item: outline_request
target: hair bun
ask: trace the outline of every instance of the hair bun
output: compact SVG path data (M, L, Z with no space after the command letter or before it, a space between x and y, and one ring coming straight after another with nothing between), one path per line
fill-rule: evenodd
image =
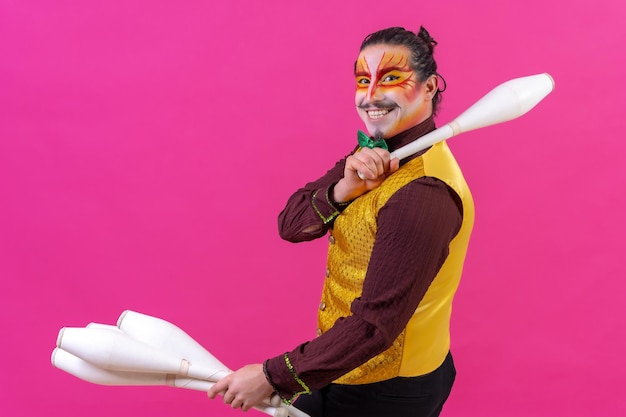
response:
M419 32L418 31L418 36L428 47L430 53L433 54L435 46L437 45L437 43L431 36L427 30L422 26L421 25Z

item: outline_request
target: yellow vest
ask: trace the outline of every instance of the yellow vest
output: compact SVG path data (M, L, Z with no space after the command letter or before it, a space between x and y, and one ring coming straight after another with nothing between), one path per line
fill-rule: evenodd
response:
M453 296L458 286L474 219L474 207L471 193L456 162L445 141L435 145L422 155L412 160L386 179L380 186L363 195L351 203L335 221L330 238L327 266L327 273L318 315L319 334L328 330L339 318L351 316L350 306L353 300L360 297L377 230L377 213L397 190L415 179L426 176L437 178L451 187L460 196L463 207L463 221L459 232L450 243L448 256L404 330L388 349L335 381L341 384L362 384L376 382L400 376L406 377L423 375L433 371L443 363L450 346L449 326Z

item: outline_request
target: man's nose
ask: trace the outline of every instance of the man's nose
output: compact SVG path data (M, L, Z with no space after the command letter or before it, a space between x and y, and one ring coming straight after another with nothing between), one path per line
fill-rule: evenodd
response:
M376 101L376 100L381 98L380 90L379 89L375 82L372 82L369 87L366 95L366 99L369 101Z

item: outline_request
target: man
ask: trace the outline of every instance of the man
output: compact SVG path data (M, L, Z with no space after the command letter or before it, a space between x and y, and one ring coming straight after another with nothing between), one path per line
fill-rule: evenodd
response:
M433 114L439 101L439 77L433 53L436 43L423 27L418 34L399 28L388 28L370 35L364 40L355 66L357 110L371 136L360 135L360 146L319 179L298 190L289 200L279 219L280 234L284 239L296 242L310 240L329 234L329 249L325 282L318 314L318 337L264 363L246 366L217 383L208 393L211 398L222 392L227 404L246 410L276 392L288 403L297 398L296 406L314 417L355 416L438 416L453 384L455 371L450 352L449 325L452 299L458 285L474 218L472 198L461 172L446 144L441 143L402 161L391 157L390 152L419 138L435 128Z

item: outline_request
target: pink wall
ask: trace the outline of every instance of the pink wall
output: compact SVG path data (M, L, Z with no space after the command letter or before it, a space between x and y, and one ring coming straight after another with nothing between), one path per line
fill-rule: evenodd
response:
M275 218L292 190L321 173L351 148L360 123L353 108L352 67L361 38L384 26L402 25L416 30L423 23L439 43L438 60L448 85L438 122L446 123L498 83L520 76L550 71L558 89L524 118L450 140L477 199L477 220L465 275L454 310L453 343L459 376L445 416L566 416L625 415L623 392L626 371L624 253L626 171L622 161L625 99L624 4L621 0L555 2L532 0L522 2L468 1L384 3L377 1L285 2L105 1L4 1L0 2L0 325L5 335L1 345L0 412L1 416L241 415L199 393L168 388L113 388L88 384L51 367L49 360L58 328L96 321L112 323L125 308L163 317L181 326L233 368L279 354L314 336L316 307L323 277L325 241L293 246L278 239Z

